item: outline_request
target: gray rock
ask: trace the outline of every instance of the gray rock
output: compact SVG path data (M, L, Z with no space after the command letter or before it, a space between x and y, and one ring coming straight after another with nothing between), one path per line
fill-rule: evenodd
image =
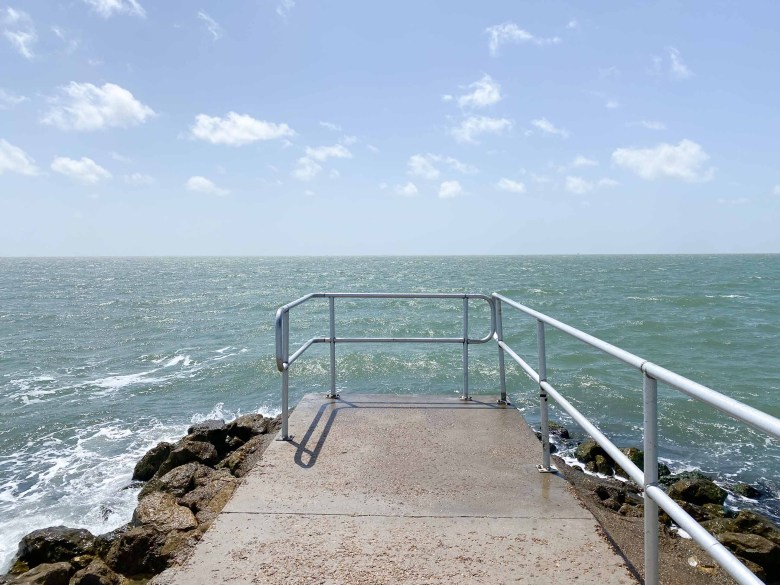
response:
M86 567L76 572L70 580L68 585L122 585L124 580L100 559L95 559Z
M760 490L749 484L743 483L739 483L732 487L735 494L748 498L753 499L757 499L762 498L763 494Z
M682 479L671 485L668 492L670 497L697 505L702 505L706 503L719 504L723 504L728 493L716 485L712 480L705 478L698 478L696 479Z
M766 572L767 579L772 580L780 574L780 546L759 535L753 534L744 534L728 532L717 535L718 540L735 554L751 561L761 566Z
M167 567L168 557L161 552L167 536L150 526L138 526L128 530L114 543L106 556L106 563L115 571L124 575L145 575L158 573Z
M268 432L268 424L269 420L257 413L254 413L241 416L230 422L227 426L228 436L236 437L246 442L254 436Z
M212 444L216 448L218 452L223 453L226 449L227 427L223 419L217 420L209 420L190 426L185 440L205 442Z
M17 560L32 568L43 563L57 563L67 561L76 556L93 553L95 545L95 537L88 530L69 528L62 526L56 526L33 531L22 538L18 547Z
M132 479L139 481L147 481L153 477L158 470L161 464L168 458L173 447L170 443L165 442L161 442L146 453L137 463L134 469Z
M136 526L145 525L150 526L161 532L169 532L173 530L188 530L196 527L198 523L191 510L178 504L174 496L164 492L155 492L142 499L133 513L132 524Z
M578 460L584 463L594 461L597 455L601 455L603 458L607 456L606 452L592 439L588 439L579 445L575 451L575 455Z
M169 493L179 498L194 487L196 477L204 477L213 473L212 469L198 462L191 462L174 468L170 471L161 477L155 478L148 482L141 491L138 496L139 500L154 492L160 491Z
M208 465L214 465L219 459L217 449L210 443L199 441L186 440L179 441L168 457L159 468L155 477L161 477L176 467L195 461Z
M74 573L74 568L68 562L57 562L55 563L44 563L39 565L18 577L13 581L14 585L68 585L70 577Z

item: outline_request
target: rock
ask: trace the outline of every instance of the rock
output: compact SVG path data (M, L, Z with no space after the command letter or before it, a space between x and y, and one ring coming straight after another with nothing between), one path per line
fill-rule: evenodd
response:
M16 578L13 582L14 585L68 585L70 577L74 573L74 568L67 562L58 562L54 563L43 563Z
M198 523L209 522L217 516L230 498L238 485L238 481L225 468L216 472L192 491L177 500L179 504L186 506L194 512Z
M113 531L96 536L95 547L95 553L97 556L105 558L113 544L120 539L122 535L126 533L129 529L129 525L125 525L118 528Z
M687 471L676 474L667 474L661 475L659 472L659 483L664 486L668 487L680 480L685 479L698 479L711 480L711 477L699 471Z
M723 504L727 495L726 491L717 486L713 481L707 478L699 478L697 479L682 479L671 485L668 493L671 498L684 501L698 505L702 505L706 503Z
M43 563L57 563L70 560L74 556L93 553L95 545L95 537L88 530L68 528L64 526L56 526L33 531L21 539L18 549L17 559L32 568Z
M161 477L176 467L195 461L208 465L216 463L219 459L217 449L210 443L199 441L191 441L186 439L179 442L171 452L168 457L162 464L158 470L155 477Z
M163 462L168 458L173 447L170 443L165 442L161 442L146 453L137 463L134 469L132 479L136 481L147 481L153 477Z
M172 530L187 530L197 527L197 522L191 510L178 504L174 496L164 492L156 492L147 496L140 501L133 514L132 524L136 526L145 525L151 526L162 532L168 532Z
M126 575L145 575L157 573L166 568L168 558L161 552L167 536L150 526L138 526L128 530L114 543L106 556L106 564L116 572Z
M245 442L254 436L267 433L269 420L257 413L253 413L238 417L227 425L227 435L238 438Z
M161 477L153 479L147 483L141 491L138 496L139 501L148 495L155 492L162 491L173 495L179 497L194 488L196 477L205 477L213 473L212 469L198 462L190 462L173 469Z
M666 464L658 462L658 475L659 479L671 476L671 472L669 468Z
M238 449L229 455L218 464L217 467L227 469L236 477L243 477L260 457L266 437L261 435L253 437Z
M776 544L780 545L780 528L767 518L757 513L746 510L740 510L733 519L734 526L737 528L736 532L757 534L766 538Z
M122 585L124 581L122 577L115 572L100 559L95 559L86 567L76 572L70 580L69 585Z
M588 471L600 473L609 476L613 474L613 468L611 462L612 460L605 455L597 454L592 461L590 461L586 464L586 468Z
M641 470L644 470L644 452L637 448L631 447L627 448L619 449L629 460Z
M708 520L718 518L725 518L729 517L730 513L724 506L715 504L707 503L701 506L701 507L706 518L704 519Z
M629 517L643 517L644 513L643 507L636 506L632 506L626 503L624 504L617 510L619 514Z
M750 560L740 557L737 558L752 572L760 579L765 582L767 579L766 571L761 566L754 562Z
M549 421L548 424L549 434L553 436L559 437L561 439L570 439L570 435L568 430L562 425L558 423L553 421Z
M759 535L753 534L743 534L730 532L726 532L721 534L717 535L718 540L725 546L731 550L734 554L751 561L759 565L765 570L768 579L773 579L780 571L780 546Z
M732 487L734 493L747 498L753 499L757 499L762 498L763 494L760 490L749 484L743 483L739 483Z
M210 443L220 452L224 452L226 449L227 427L223 419L216 420L212 419L201 422L189 427L187 436L183 440Z
M226 444L229 451L233 451L245 444L245 441L237 437L228 437Z
M576 448L575 455L578 460L584 463L594 461L597 455L606 456L606 452L592 439L588 439Z

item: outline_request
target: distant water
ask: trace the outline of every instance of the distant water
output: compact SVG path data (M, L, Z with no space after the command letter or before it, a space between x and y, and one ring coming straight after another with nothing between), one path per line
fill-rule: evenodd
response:
M0 569L6 569L21 536L32 529L57 524L85 527L100 534L129 521L138 490L127 489L135 460L158 441L178 439L193 421L252 412L278 414L280 379L274 364L273 318L277 307L311 291L380 291L499 292L776 416L780 416L780 255L718 256L418 257L85 259L0 259ZM779 444L666 388L660 387L660 452L674 470L697 468L718 473L723 480L757 483L778 494L780 469ZM641 445L641 375L562 335L548 332L548 378L620 445ZM339 387L342 392L457 393L461 382L460 345L387 346L338 346ZM337 301L338 335L459 336L462 328L461 301ZM315 346L291 368L291 403L308 391L325 391L328 380L327 348ZM497 393L496 348L491 344L471 348L471 391ZM327 305L321 301L292 311L293 346L314 335L327 336ZM507 308L504 337L535 363L535 324ZM534 387L525 376L512 366L508 375L511 397L532 423L538 419ZM476 336L488 332L488 313L480 302L472 303L470 326ZM776 498L753 504L778 514ZM565 424L571 423L555 408L552 415Z

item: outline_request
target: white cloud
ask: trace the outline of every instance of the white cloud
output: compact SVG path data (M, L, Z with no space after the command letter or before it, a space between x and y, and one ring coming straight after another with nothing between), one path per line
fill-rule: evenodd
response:
M512 123L509 119L503 118L494 118L483 116L469 116L463 120L459 126L451 130L452 135L460 142L465 142L476 143L476 137L483 134L500 134L512 127Z
M662 143L653 148L640 149L632 148L620 148L614 151L612 155L613 162L632 171L642 178L648 180L653 180L661 178L669 178L678 179L689 182L706 181L711 180L714 174L714 168L703 169L703 165L710 158L698 143L685 139L677 145Z
M670 74L673 78L681 80L691 77L693 74L692 72L683 61L678 50L672 46L667 49L670 60Z
M462 107L481 108L489 106L499 102L502 98L499 84L492 79L490 75L485 74L481 79L469 85L468 88L474 90L469 93L463 95L458 98L458 105Z
M100 87L87 83L72 82L60 89L61 95L52 99L54 105L42 118L43 123L53 125L63 130L91 131L111 127L127 127L137 125L156 115L152 109L135 98L131 92L115 84L107 83Z
M232 146L240 146L261 140L271 140L295 135L294 131L286 124L278 124L256 119L248 115L242 115L230 111L224 118L209 116L205 114L196 115L196 121L191 130L192 137L215 144L222 144Z
M604 106L608 109L616 109L620 107L620 103L616 100L608 100Z
M500 190L512 192L517 193L525 193L526 189L525 185L521 182L520 182L505 178L501 178L496 184L496 188Z
M0 139L0 175L7 171L30 176L38 174L34 159L28 155L25 151L18 147L11 144L4 139Z
M285 19L295 6L295 0L280 0L276 8L276 13L281 17Z
M380 152L379 148L378 148L375 146L370 144L366 146L372 153L376 153L375 154Z
M577 29L579 26L578 20L572 19L566 24L566 29Z
M205 25L207 30L215 41L219 39L223 36L223 30L221 26L209 15L204 11L199 11L197 14L198 19L202 20Z
M577 155L572 163L573 167L580 167L597 166L598 162L592 159L590 159L582 155Z
M605 187L610 188L619 186L620 184L619 182L609 178L602 178L597 182L596 186L600 188Z
M356 136L352 135L345 135L341 138L340 143L346 145L352 145L358 142L358 138Z
M773 195L780 196L780 184L779 184L775 186L773 190Z
M604 68L599 68L598 71L599 78L603 79L608 78L618 78L620 75L620 70L615 66L612 66Z
M103 18L108 18L116 14L127 14L144 18L147 15L144 9L137 0L82 0Z
M185 185L187 189L191 191L209 194L219 196L224 196L230 193L228 190L218 187L210 180L201 176L192 176L187 181Z
M292 176L303 181L310 181L322 171L322 166L307 157L300 157L297 162L297 167L292 171Z
M418 195L418 190L415 184L411 182L409 182L404 185L395 185L395 193L402 196L407 197L412 197Z
M320 121L319 124L320 126L329 130L341 132L342 130L341 126L338 125L330 122L324 121Z
M408 174L421 177L425 179L432 180L438 178L440 174L440 172L433 164L430 159L425 156L418 154L411 156L408 162Z
M66 54L71 54L77 49L80 44L80 39L71 37L63 31L60 27L56 26L52 26L51 29L52 31L66 46L65 50Z
M331 169L329 172L329 177L332 179L336 179L340 177L341 176L340 172L336 169Z
M322 146L314 148L308 147L306 149L306 156L311 159L321 162L323 162L330 158L352 158L352 153L344 146L340 144L329 146Z
M580 195L585 194L593 190L594 184L580 177L572 176L567 176L565 182L565 189L572 193Z
M408 164L408 174L412 176L417 176L429 180L433 180L438 178L441 174L436 164L443 164L447 166L452 170L465 174L473 174L479 172L477 168L472 165L464 163L452 157L427 153L429 154L416 154L410 157Z
M454 198L462 194L463 190L459 182L455 180L450 181L445 181L441 183L440 188L438 193L438 197L444 199L450 198Z
M51 164L51 169L68 177L77 181L87 184L96 184L102 180L106 180L112 177L111 173L96 163L92 159L85 157L77 160L64 157L56 157Z
M557 128L555 125L545 118L535 120L531 120L531 124L540 130L545 133L556 135L566 138L569 136L569 132L564 129Z
M447 102L453 101L454 100L454 96L450 94L443 94L441 97L442 101Z
M112 151L112 152L109 153L111 158L119 162L126 163L132 163L132 159L131 158Z
M28 98L8 92L2 88L0 88L0 109L9 109L21 103L25 102Z
M638 123L638 124L642 126L647 129L654 130L666 130L666 125L662 122L656 121L644 120Z
M489 47L491 55L496 56L501 45L507 43L532 43L541 46L561 43L561 39L558 37L545 38L537 37L522 29L512 22L507 22L490 27L485 30L489 37Z
M19 54L29 60L34 58L33 46L37 41L37 34L32 20L26 12L9 7L0 7L0 30L5 38L9 41Z
M131 174L127 174L122 176L123 181L127 184L133 186L148 186L153 184L157 181L152 176L140 173L133 173Z

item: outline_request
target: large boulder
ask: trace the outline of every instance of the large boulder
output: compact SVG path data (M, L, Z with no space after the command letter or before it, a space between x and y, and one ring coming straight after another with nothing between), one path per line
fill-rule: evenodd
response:
M211 522L217 516L230 498L238 485L238 481L227 469L220 469L207 478L199 479L196 488L177 500L179 504L186 506L194 512L199 523Z
M259 435L252 438L243 445L231 453L220 462L216 467L228 469L235 477L243 477L260 457L262 454L266 436Z
M146 453L137 463L134 469L132 479L136 481L147 481L153 477L163 462L168 458L173 447L170 443L165 442L161 442Z
M69 528L62 526L57 526L32 531L21 539L17 554L17 561L25 564L31 568L43 563L57 563L67 561L78 555L93 554L95 546L95 537L88 530Z
M127 530L112 546L105 558L107 565L117 572L126 575L146 575L158 573L167 567L168 557L161 552L167 536L150 526L138 526Z
M223 452L225 448L228 431L224 420L220 419L211 419L196 424L189 427L185 440L205 442L212 444L219 452Z
M140 501L133 514L132 524L136 526L147 525L155 528L161 532L169 532L173 530L188 530L196 527L198 522L190 509L177 503L173 495L163 492L156 492L147 496Z
M727 496L727 492L719 487L711 480L707 478L697 478L693 479L682 479L671 485L668 493L671 498L687 502L698 505L702 505L707 503L716 504L723 504Z
M115 572L100 559L95 559L86 567L76 572L70 580L69 585L123 585L125 581L122 577Z
M13 585L68 585L71 576L75 570L73 566L67 562L58 562L54 563L43 563L16 578L13 582Z
M549 435L557 437L560 439L570 439L570 434L567 428L562 425L558 423L553 421L548 422Z
M738 556L754 562L762 567L766 572L768 579L773 579L780 574L780 546L759 535L725 532L717 536L718 540Z
M268 432L269 419L258 413L254 413L238 417L227 425L227 435L238 438L245 442L254 436Z
M160 491L169 493L179 498L194 487L195 477L206 477L214 472L211 468L198 462L192 462L176 467L161 477L155 478L148 482L142 489L138 496L139 500L154 492Z
M162 464L156 473L156 477L161 477L176 467L195 461L208 465L214 465L219 459L218 453L215 446L208 442L196 441L186 439L179 442L171 452L168 457Z
M613 471L612 459L605 455L597 454L594 459L586 463L586 469L591 472L598 473L609 476L613 474L614 470Z
M584 463L594 462L597 455L607 458L609 457L604 450L592 439L587 439L576 448L575 455L578 460Z

